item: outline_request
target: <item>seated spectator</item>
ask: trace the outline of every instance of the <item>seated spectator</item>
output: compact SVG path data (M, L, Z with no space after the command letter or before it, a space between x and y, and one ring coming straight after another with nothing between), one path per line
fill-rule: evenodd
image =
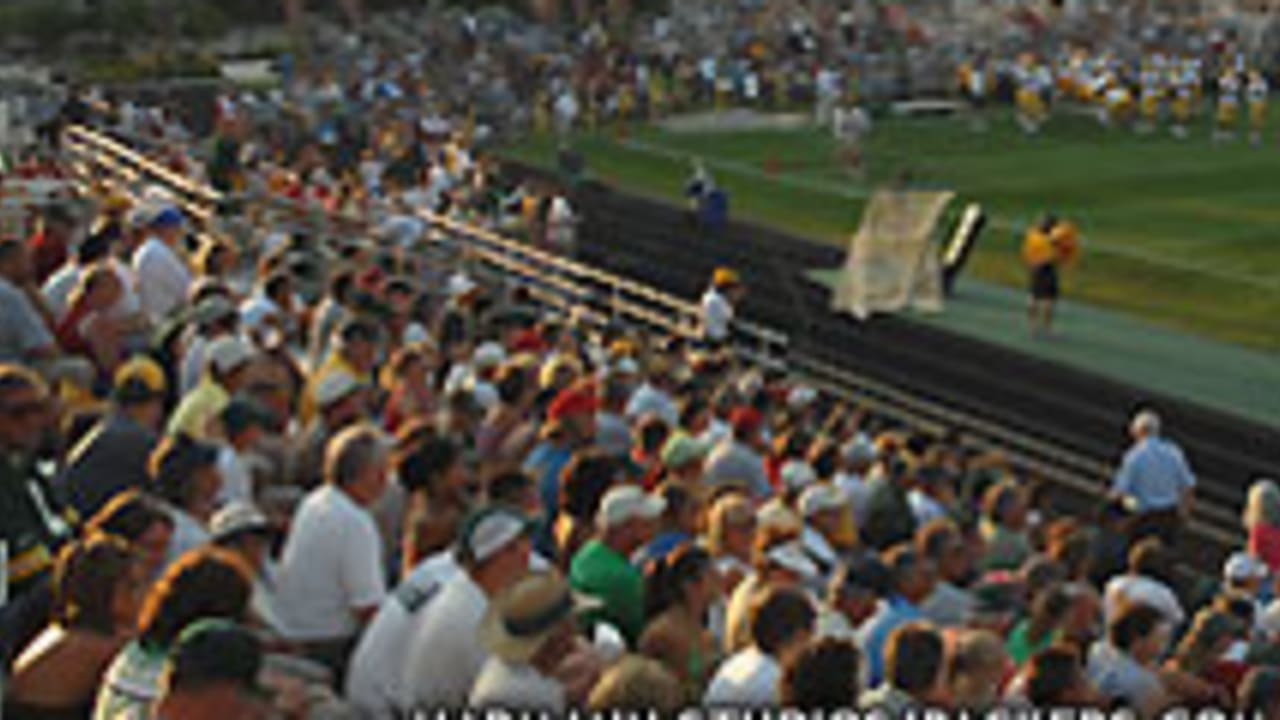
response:
M696 491L675 483L659 485L654 494L664 500L665 508L655 530L655 536L640 552L638 564L643 565L664 558L678 547L693 540L696 536L701 515L701 508Z
M868 665L867 681L869 687L875 688L883 681L886 655L886 643L893 632L899 627L925 619L918 606L932 593L936 580L936 570L932 561L919 555L909 545L901 545L886 553L884 563L889 568L890 582L889 593L875 614L858 629L857 639L864 658Z
M668 717L685 706L681 699L682 695L679 681L664 665L654 660L634 655L626 655L605 671L593 688L587 703L588 709L594 712L657 712L663 717Z
M585 614L583 619L590 625L601 622L610 624L622 633L630 647L635 647L645 626L644 576L628 561L630 557L652 539L656 522L665 510L666 502L661 496L647 494L635 485L618 485L607 492L602 499L596 522L597 535L576 553L570 565L570 580L575 590L597 598L601 601L600 610Z
M856 706L859 697L860 657L856 646L852 641L821 637L812 640L787 657L784 664L780 690L781 706L807 713L833 714Z
M537 426L530 416L537 390L531 369L528 365L510 360L498 370L492 382L498 402L488 410L477 431L476 444L477 453L485 459L487 467L496 467L517 462L525 457L531 451L537 436Z
M370 322L356 319L348 321L339 328L335 337L337 344L325 359L311 375L299 407L299 419L304 425L309 424L316 415L320 405L318 396L320 389L330 375L337 373L348 375L361 385L367 387L373 387L372 370L376 361L379 337L378 328Z
M847 500L839 489L829 484L817 483L808 487L800 494L796 506L805 524L802 533L802 542L810 558L817 565L821 576L829 577L835 567L855 549L858 543L858 535Z
M1248 534L1248 552L1265 564L1272 574L1280 573L1280 486L1270 479L1259 479L1251 485L1248 494L1243 519L1243 525Z
M182 398L169 420L168 429L169 435L182 433L201 440L219 437L221 433L219 418L232 396L242 389L248 381L252 363L257 351L245 341L235 336L223 336L210 343L207 350L205 372L196 386Z
M152 454L149 465L153 493L166 503L174 524L174 530L167 561L172 563L181 555L208 542L208 523L212 516L222 480L217 466L218 454L216 447L183 435L165 438Z
M765 446L762 431L764 427L764 418L759 410L749 407L738 407L731 412L728 419L732 432L712 449L706 460L704 482L712 488L728 485L742 489L750 493L757 499L767 498L774 493L765 470L763 450Z
M67 313L56 324L55 335L64 353L83 356L92 362L100 377L109 378L122 360L123 348L123 329L112 313L125 293L118 275L110 266L101 265L88 270L69 296Z
M238 558L220 549L207 548L189 553L169 567L144 600L139 619L137 637L117 654L98 693L94 714L96 718L150 717L162 693L162 679L168 655L181 632L197 620L224 619L239 622L245 618L251 597L251 577Z
M425 709L458 708L465 705L489 654L478 632L493 600L528 574L531 550L527 524L522 517L505 508L491 507L479 511L468 518L460 531L457 558L464 572L454 573L417 619L409 634L410 639L402 669L402 709Z
M537 549L545 555L553 555L555 550L552 533L555 520L561 501L559 494L563 473L575 453L592 445L595 437L595 414L598 409L598 399L589 386L579 385L560 390L547 408L546 420L541 430L539 441L524 461L523 467L537 482L543 506L543 518L536 544Z
M143 488L148 482L147 461L156 443L163 419L167 382L162 368L151 359L139 356L121 366L116 372L111 404L107 413L67 454L62 472L55 483L83 518L94 514L114 495L129 488Z
M952 647L949 668L949 707L979 712L986 712L996 707L1001 699L1001 691L1011 668L1009 656L1000 637L988 631L980 630L961 630Z
M568 698L564 682L558 676L562 664L574 648L576 631L573 617L576 609L582 609L581 601L575 601L568 584L555 570L527 575L495 598L480 629L489 656L475 679L469 695L469 706L475 708L518 708L522 710L563 713L569 705L586 698Z
M751 572L752 547L756 528L755 512L749 500L742 493L730 492L719 497L710 508L706 537L708 548L714 557L726 596L731 595L738 584Z
M179 254L180 244L184 234L185 217L176 207L167 205L155 208L145 221L145 241L134 251L132 262L142 309L153 324L158 326L182 307L192 283L192 274Z
M462 445L452 438L433 430L426 430L413 448L400 453L396 461L396 479L407 494L403 515L404 526L400 544L402 567L412 568L424 559L447 547L453 542L471 499L470 485L472 478L465 461Z
M826 597L818 622L818 634L824 637L856 639L856 630L877 612L880 603L889 593L889 572L875 555L867 554L853 558L848 564L843 565L831 576Z
M1152 606L1161 611L1173 626L1182 625L1186 617L1180 601L1172 589L1175 585L1173 556L1159 538L1147 538L1135 544L1129 552L1128 573L1113 578L1106 584L1104 594L1104 620L1109 624L1116 618L1124 604L1139 602Z
M702 701L712 707L747 708L771 708L780 705L780 683L783 675L781 660L810 640L816 616L812 601L806 594L796 588L771 588L755 599L751 612L751 645L729 658L719 667Z
M157 717L166 720L217 720L231 718L246 720L264 720L272 715L266 691L259 683L264 659L262 645L256 636L247 629L232 622L221 620L206 620L195 623L181 633L166 664L164 675L164 692L157 705Z
M758 595L772 587L793 587L801 589L819 577L818 569L804 552L795 532L787 527L759 533L755 541L753 573L735 587L726 609L724 647L726 654L733 654L748 647L751 641L750 625L751 609Z
M928 620L941 627L956 627L966 624L976 603L973 595L966 587L973 577L974 563L964 536L952 520L940 518L921 527L917 533L915 543L916 552L921 556L930 559L938 569L938 580L932 594L921 604L921 610Z
M1041 651L1032 657L1026 670L1024 683L1026 699L1035 707L1093 707L1102 699L1084 672L1079 653L1072 646L1056 645Z
M600 504L606 493L619 480L621 465L618 459L599 451L588 450L575 453L569 463L564 469L560 481L559 497L560 507L553 525L554 544L556 555L566 568L575 555L594 536Z
M278 597L288 638L301 644L310 658L325 665L340 679L361 627L372 617L386 592L381 540L368 508L379 500L386 488L389 450L385 436L374 426L357 425L336 436L326 451L326 484L309 493L296 511L281 557Z
M1236 707L1239 711L1256 713L1258 717L1268 720L1275 720L1280 717L1280 668L1272 667L1258 667L1251 670L1242 682L1237 696Z
M663 662L680 681L687 702L694 703L701 698L718 658L716 642L706 627L707 613L721 595L720 581L711 557L704 549L692 544L685 544L666 556L652 561L648 565L645 596L647 625L638 645L639 652Z
M118 537L128 542L137 555L147 582L156 580L164 570L167 564L175 526L174 518L163 504L152 496L136 489L130 489L116 495L86 522L83 529L86 536L99 533Z
M859 702L859 707L866 710L878 709L893 717L900 717L912 708L937 707L948 707L950 698L944 674L946 655L943 640L939 632L926 623L909 623L895 628L886 641L884 655L884 680L863 694Z
M1066 588L1060 585L1049 585L1035 594L1030 606L1030 615L1012 629L1005 647L1013 663L1018 666L1025 664L1034 655L1056 643L1061 639L1062 629L1072 609L1073 598Z
M982 501L983 517L981 524L981 531L986 548L982 563L983 570L1017 570L1030 557L1032 549L1027 532L1028 499L1025 490L1013 481L1004 481L989 488L983 495Z
M336 372L328 375L316 390L317 415L295 439L291 460L292 466L288 475L296 484L305 489L313 489L324 482L324 462L326 449L333 439L347 429L368 419L369 411L367 387L347 373Z
M895 455L886 455L871 473L865 485L866 499L864 513L865 518L860 528L863 541L872 548L883 551L899 543L912 541L916 528L916 523L909 504L908 493L912 480L912 475L905 461Z
M253 504L256 500L256 492L252 467L253 457L262 444L263 437L276 423L268 409L255 400L245 397L234 397L220 414L220 422L223 432L223 441L219 447L218 467L222 482L215 503L219 508L233 502Z
M1148 718L1164 707L1167 701L1166 691L1158 673L1157 663L1167 649L1172 631L1172 624L1160 610L1150 605L1136 603L1124 607L1110 622L1106 641L1099 641L1090 652L1087 667L1088 676L1106 699L1135 709Z
M1236 618L1222 611L1206 608L1197 613L1190 627L1165 665L1165 683L1179 704L1188 707L1228 707L1247 669L1243 663L1246 651L1246 633Z
M58 348L48 321L42 314L37 300L38 288L34 283L29 257L26 249L21 241L8 238L0 241L0 327L0 362L34 364L54 358L58 355Z
M210 534L212 543L236 554L252 573L253 587L250 609L250 617L254 625L263 628L275 636L282 637L287 631L280 616L275 595L276 582L273 569L270 565L271 550L276 539L276 532L269 519L256 507L246 502L236 501L223 506L210 520Z
M12 719L84 718L91 713L98 686L113 658L133 634L142 597L147 588L143 566L124 540L103 534L64 547L53 569L53 609L51 621L44 631L20 654L6 683L4 715Z

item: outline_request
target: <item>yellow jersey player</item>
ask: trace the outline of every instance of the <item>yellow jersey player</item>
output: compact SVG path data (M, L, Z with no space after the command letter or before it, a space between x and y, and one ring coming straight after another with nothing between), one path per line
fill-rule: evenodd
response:
M1132 93L1122 77L1117 74L1112 74L1104 98L1107 122L1110 127L1121 127L1127 125L1132 121L1134 106Z
M1249 77L1246 89L1246 96L1248 107L1250 130L1250 145L1257 146L1261 144L1262 132L1266 120L1269 85L1265 76L1259 70L1254 70L1249 73Z
M1193 74L1189 65L1182 62L1174 65L1170 72L1171 98L1171 107L1172 123L1170 129L1171 134L1178 139L1185 139L1188 135L1188 125L1193 113L1193 106L1195 95L1195 88L1199 83L1199 77Z
M1024 55L1014 76L1017 83L1016 101L1019 123L1027 134L1037 134L1047 118L1047 108L1041 90L1040 83L1043 78L1031 55Z
M1157 63L1153 57L1143 68L1140 74L1140 98L1139 102L1140 120L1135 127L1141 134L1147 134L1153 131L1158 123L1161 107L1161 103L1165 94L1164 79L1158 66L1164 63Z
M1235 125L1237 121L1240 99L1240 86L1239 77L1234 70L1228 69L1219 77L1217 85L1217 105L1215 130L1213 136L1214 142L1232 141L1235 136Z

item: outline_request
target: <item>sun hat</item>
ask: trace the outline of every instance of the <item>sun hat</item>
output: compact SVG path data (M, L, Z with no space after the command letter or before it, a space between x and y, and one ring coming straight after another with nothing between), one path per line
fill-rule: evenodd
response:
M554 570L532 572L498 595L490 605L481 624L480 635L482 642L494 656L511 663L527 663L558 628L577 614L599 607L599 601L574 593L562 575Z

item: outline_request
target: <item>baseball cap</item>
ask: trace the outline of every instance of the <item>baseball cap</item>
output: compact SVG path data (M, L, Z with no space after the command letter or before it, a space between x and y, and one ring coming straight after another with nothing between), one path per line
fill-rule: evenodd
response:
M802 517L807 518L817 513L829 510L839 510L847 507L847 500L843 492L838 488L829 484L814 484L805 489L798 500L798 508Z
M123 363L115 372L113 394L117 402L128 403L139 403L164 397L167 389L167 382L164 371L159 364L149 357L138 355Z
M491 506L474 512L464 521L459 537L461 551L474 562L484 562L515 540L528 534L530 527L528 520L511 509L497 506Z
M171 650L168 661L167 680L169 688L199 688L222 683L234 683L244 688L265 694L258 683L263 661L263 648L258 638L247 628L225 619L206 619L196 621L180 633Z
M809 406L817 399L817 391L808 386L798 385L790 390L787 396L787 403L790 408L795 409L801 409Z
M264 513L252 504L244 501L233 501L226 505L214 514L210 521L210 534L215 541L226 540L230 538L249 533L256 533L267 534L272 530L272 525Z
M740 283L740 277L738 273L730 268L721 267L714 270L712 280L713 285L717 287L728 287L736 285Z
M556 421L579 415L592 414L599 410L599 401L593 387L583 384L579 384L562 390L548 406L547 417L549 421Z
M614 487L604 495L597 516L597 523L602 528L612 528L634 519L656 519L666 510L666 500L660 496L647 494L641 487L627 484Z
M705 458L709 450L708 445L684 433L676 433L666 441L661 452L661 461L664 467L671 469L681 468L691 463L699 461Z
M756 516L758 527L762 530L775 528L786 531L799 531L802 526L802 522L796 514L781 498L775 497L760 507Z
M805 551L802 545L796 540L775 545L766 552L765 556L770 562L795 573L803 578L812 578L820 576L821 572L817 566Z
M780 471L781 480L787 489L796 490L804 489L814 484L817 480L816 472L812 466L806 462L798 460L790 460L783 465Z
M348 372L336 371L328 374L322 379L316 390L316 405L322 409L327 408L346 398L361 388L362 384Z
M233 302L223 294L213 294L205 297L196 304L190 318L199 325L207 325L237 315L238 311Z
M1230 556L1224 565L1223 575L1226 580L1240 582L1258 579L1265 579L1269 573L1266 566L1251 555L1245 552L1237 551Z
M150 228L161 229L166 229L181 226L185 221L185 217L181 211L177 207L171 206L164 206L154 213L151 217L148 224Z
M489 341L484 343L477 347L473 355L472 363L476 370L484 370L496 368L502 364L506 359L506 352L502 345L496 342Z
M744 434L750 434L758 432L762 427L764 419L760 411L750 407L738 407L731 412L728 419L735 433Z
M218 338L208 345L206 357L207 368L221 374L226 374L234 371L249 363L255 356L254 349L245 341L239 337L233 335Z
M446 283L446 289L447 295L451 298L456 298L464 296L478 289L479 286L467 274L459 272L454 274L449 277Z
M225 432L228 436L233 437L253 427L262 428L268 428L273 425L275 419L270 411L260 403L248 397L236 396L231 399L221 413L221 419Z

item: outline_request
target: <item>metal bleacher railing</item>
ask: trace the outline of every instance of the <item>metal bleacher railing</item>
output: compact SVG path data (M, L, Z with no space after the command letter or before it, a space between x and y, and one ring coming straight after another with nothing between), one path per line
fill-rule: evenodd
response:
M938 435L949 429L960 430L965 443L977 450L1005 452L1015 467L1096 505L1105 495L1111 470L1107 462L1068 449L1048 438L1038 437L932 401L906 388L892 386L850 369L789 351L788 335L745 320L737 322L741 342L738 348L741 358L758 366L785 368L833 397L860 403L881 414ZM425 212L419 217L440 238L463 249L470 258L522 283L536 302L574 315L597 326L616 321L689 338L700 336L700 313L697 304L638 282L507 238L484 228ZM94 171L132 182L140 178L168 189L187 212L203 223L211 219L219 206L230 200L254 202L296 211L296 201L277 197L229 198L211 188L172 171L116 139L92 129L76 125L64 132L64 147L71 161L89 175ZM1241 537L1235 510L1215 504L1199 503L1190 529L1198 539L1218 549L1238 546ZM330 222L365 228L363 218L329 217Z

